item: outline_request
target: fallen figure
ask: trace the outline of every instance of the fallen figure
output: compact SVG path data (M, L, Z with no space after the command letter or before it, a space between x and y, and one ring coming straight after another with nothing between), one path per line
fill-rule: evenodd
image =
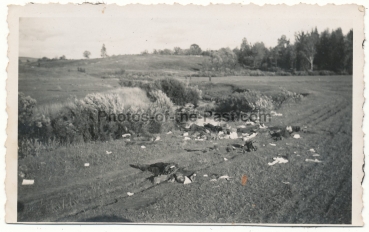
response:
M246 141L243 147L243 153L247 152L256 151L257 151L257 149L256 142L251 140L247 141Z
M281 140L284 138L289 138L293 132L298 132L302 129L298 126L288 126L284 128L278 127L271 127L269 133L270 131L270 134L274 140Z
M177 164L173 163L167 163L159 162L157 163L147 165L135 164L130 164L131 167L138 169L142 171L148 171L154 174L154 175L148 178L148 179L152 181L153 184L158 184L165 181L174 182L174 180L180 183L187 184L192 183L195 179L196 174L197 173L193 172L188 175L183 174L188 172L189 171L181 170L180 169Z

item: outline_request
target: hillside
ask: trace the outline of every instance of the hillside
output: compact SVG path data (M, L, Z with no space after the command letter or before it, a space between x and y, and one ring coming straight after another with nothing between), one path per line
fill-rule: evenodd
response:
M118 87L118 79L122 74L122 70L137 76L145 76L153 78L168 76L180 77L195 72L200 69L202 63L205 58L196 56L173 56L151 55L144 56L140 55L122 55L101 59L61 60L55 60L39 61L35 58L19 57L19 91L36 99L39 105L65 101L71 96L82 97L89 93L107 91ZM79 72L78 68L85 70L85 72Z

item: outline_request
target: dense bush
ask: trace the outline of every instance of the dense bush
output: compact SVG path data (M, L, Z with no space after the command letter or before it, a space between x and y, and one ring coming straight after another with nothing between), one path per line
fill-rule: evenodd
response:
M277 108L281 107L282 105L283 104L288 103L292 103L300 101L303 97L303 95L293 92L289 91L285 89L281 89L281 91L276 94L272 95L271 97L273 101L274 106Z
M167 95L174 104L182 106L187 103L191 103L197 105L202 96L202 91L196 86L187 86L182 82L176 79L172 78L167 78L159 79L154 81L136 80L130 80L123 78L119 80L119 85L126 87L138 87L146 91L148 97L154 100L156 98L151 94L155 91L160 90Z
M63 144L79 143L99 140L106 141L121 138L123 133L146 134L162 132L170 128L171 124L164 120L155 121L150 118L159 114L164 115L169 114L173 112L173 103L162 91L158 90L150 94L155 97L155 101L144 105L140 105L132 106L126 103L124 95L117 93L103 93L90 94L81 100L75 99L71 104L66 104L57 111L47 115L35 112L36 101L19 93L19 119L18 123L19 127L18 135L19 157L24 157L28 155L37 155L41 145L46 145L51 141ZM144 113L147 116L145 121L143 118Z
M250 91L246 92L242 92L240 93L236 92L226 97L220 99L219 102L218 106L217 111L221 112L238 111L244 111L249 112L247 111L262 110L269 110L273 108L273 103L271 98L256 91Z

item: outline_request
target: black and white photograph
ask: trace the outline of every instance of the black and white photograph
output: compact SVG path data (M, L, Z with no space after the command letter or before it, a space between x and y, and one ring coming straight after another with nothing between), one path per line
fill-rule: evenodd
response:
M27 4L9 7L10 49L10 75L8 79L8 126L7 157L14 157L6 168L13 168L12 196L16 206L14 223L80 223L249 225L334 225L361 225L363 160L362 105L364 101L363 92L363 9L358 5L243 5L184 6L180 5L137 5L115 6L102 4L58 5Z

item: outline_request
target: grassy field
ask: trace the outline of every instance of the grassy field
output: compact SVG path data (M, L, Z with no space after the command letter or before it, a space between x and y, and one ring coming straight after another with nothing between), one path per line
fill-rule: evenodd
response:
M284 116L274 117L266 126L307 125L308 133L300 133L301 139L290 138L275 142L267 132L261 132L256 138L260 148L255 152L242 153L240 147L242 140L184 141L181 131L175 131L171 134L160 134L161 140L154 142L139 142L119 140L75 145L42 151L37 157L29 156L19 161L19 167L27 174L26 178L36 180L34 185L21 185L22 179L18 180L18 221L33 221L126 222L227 223L318 223L345 224L351 222L352 118L352 76L323 76L291 77L231 77L213 78L210 86L207 78L192 78L192 82L197 84L208 94L221 96L229 92L237 86L268 93L278 92L280 88L306 94L301 102L283 105L278 111ZM101 79L97 73L99 60L62 61L58 67L32 67L32 62L21 64L19 90L35 98L43 105L66 99L71 93L83 98L86 93L108 91L118 86L116 79ZM147 179L151 174L131 168L128 164L141 163L148 164L157 162L175 162L185 169L198 172L196 181L188 185L176 183L164 183L154 185ZM154 69L158 72L174 72L182 61L176 60L169 62L163 60L161 64L145 62L144 71ZM231 179L212 182L203 174L229 175ZM284 164L268 165L276 156L286 156L289 162ZM140 70L140 66L134 67L127 64L130 56L121 57L124 70ZM179 72L190 72L202 62L193 60ZM245 186L240 184L243 174L249 178ZM86 67L86 74L75 71L77 67ZM304 160L318 158L322 163L311 163ZM236 150L226 152L227 145L235 146ZM311 148L315 149L320 157L312 157ZM203 149L212 148L217 144L219 151L209 149L205 154ZM117 68L117 65L107 63L105 67ZM128 196L126 192L133 192L134 196ZM144 59L138 56L131 59ZM89 163L88 168L83 165Z
M35 58L20 58L19 65L19 91L31 96L36 99L39 105L67 101L71 96L75 96L80 99L89 93L109 91L119 86L118 79L121 75L120 73L123 68L128 73L132 73L134 77L140 75L144 75L151 78L157 78L167 76L182 77L183 81L185 75L193 73L201 68L201 64L204 58L195 56L191 57L185 56L154 56L126 55L100 59L70 60L58 60L37 62ZM77 68L82 68L86 72L79 72Z

